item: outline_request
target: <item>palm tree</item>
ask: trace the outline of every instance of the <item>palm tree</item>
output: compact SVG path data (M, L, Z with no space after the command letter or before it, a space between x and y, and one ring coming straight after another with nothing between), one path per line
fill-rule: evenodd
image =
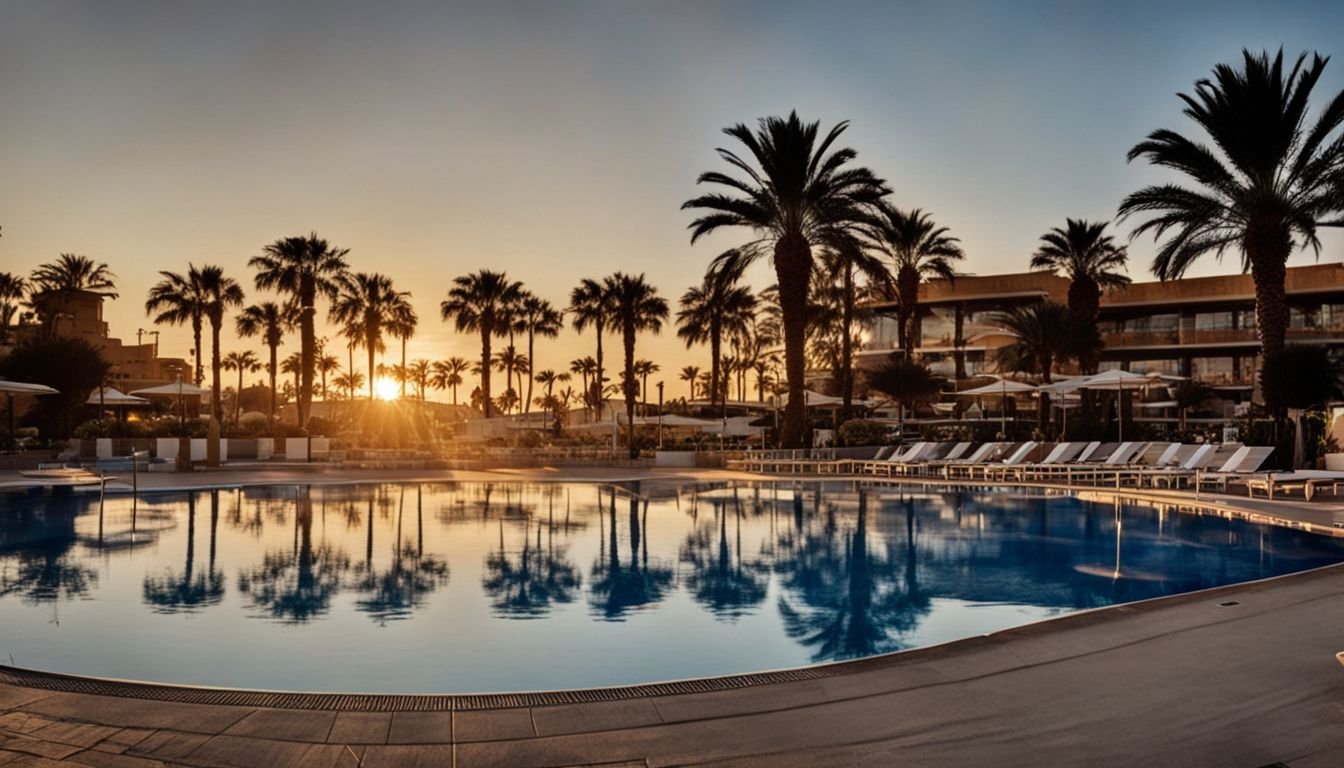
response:
M688 382L690 390L690 399L694 400L696 396L695 387L696 382L700 374L700 369L695 366L686 366L681 369L679 376L680 380Z
M868 373L868 383L871 388L889 397L900 405L900 430L903 436L905 409L936 400L939 396L946 381L935 375L923 364L910 360L899 353L893 353L880 367Z
M648 376L659 371L660 366L652 361L644 359L640 359L634 363L634 374L640 377L640 395L644 404L647 405L648 392L647 385L647 380Z
M364 378L363 374L356 371L351 371L337 376L333 380L333 385L339 390L344 390L348 393L352 393L358 389L364 388ZM349 395L350 399L353 399L353 395Z
M1042 301L1017 307L998 316L997 323L1013 337L1013 341L997 350L998 364L1001 370L1012 370L1039 374L1045 384L1051 383L1055 364L1068 358L1088 355L1097 345L1082 344L1079 340L1096 337L1095 326L1078 325L1069 307L1052 301ZM1038 423L1043 431L1049 420L1049 393L1041 391L1038 411Z
M522 390L522 377L530 367L530 359L518 353L513 345L509 345L503 350L495 355L492 360L492 365L498 370L506 374L506 389L513 389L516 393ZM513 381L516 374L519 379L519 387L514 389Z
M851 418L854 390L853 353L858 292L856 278L860 275L865 277L870 287L885 291L890 289L891 277L882 260L869 252L857 241L847 237L823 252L819 267L828 281L837 288L840 310L840 361L839 374L842 403L840 422ZM743 370L751 368L749 363Z
M612 313L611 301L604 284L592 279L584 279L571 293L571 303L567 311L571 315L573 328L579 333L590 326L594 328L596 339L596 356L590 384L585 389L584 395L588 405L596 416L600 416L604 377L603 335Z
M555 412L559 406L553 395L554 385L559 382L566 382L570 380L570 373L559 373L548 369L536 373L533 377L536 383L544 384L546 388L546 395L539 399L539 404L553 412L558 422L558 413Z
M626 405L627 421L629 428L629 454L632 459L637 458L639 452L635 437L634 411L637 386L635 376L635 347L637 332L648 331L656 334L660 332L663 320L667 319L669 312L667 302L656 294L656 289L646 282L643 274L635 276L617 272L605 279L603 288L610 297L613 322L619 326L622 334L624 353L623 393Z
M237 395L235 399L235 426L239 424L241 411L241 394L243 390L243 378L245 373L255 372L261 369L260 361L252 351L248 350L243 352L234 351L225 356L222 364L224 369L232 371L238 371L238 382Z
M431 378L431 366L430 361L423 359L417 359L407 366L407 377L415 386L418 399L423 402L426 398L426 389Z
M375 354L382 345L382 333L395 323L403 323L398 327L404 332L406 302L409 292L396 292L389 277L376 273L346 273L337 279L337 296L333 299L330 312L332 321L352 328L358 325L361 335L361 342L367 351L370 376L368 385L370 402L375 398L374 384Z
M526 373L528 378L527 395L524 401L524 411L529 410L532 393L534 354L534 341L535 337L556 338L563 326L563 313L555 308L550 302L530 294L523 298L520 306L519 315L523 329L527 335L527 356L528 364Z
M282 343L284 331L291 326L292 315L285 307L270 301L245 307L235 319L235 331L244 338L260 335L269 350L269 362L267 366L270 388L270 420L274 420L276 415L277 378L278 368L278 347Z
M1123 287L1132 282L1123 272L1127 258L1126 248L1115 244L1111 236L1104 232L1109 223L1070 219L1066 220L1066 228L1053 228L1041 237L1041 244L1031 260L1031 268L1060 273L1070 281L1068 296L1068 308L1075 324L1095 325L1099 312L1102 291ZM1097 359L1080 360L1084 373L1096 373Z
M318 297L334 299L337 292L336 278L347 271L346 256L349 250L334 247L313 232L309 236L287 237L265 246L262 254L249 259L249 266L258 270L255 279L257 289L272 289L289 296L300 330L301 361L300 384L298 388L298 419L300 427L306 424L312 397L316 349L315 316Z
M410 303L410 292L401 292L401 300L392 308L386 325L388 334L400 341L401 353L401 360L400 364L401 374L399 381L401 385L400 397L405 398L405 390L409 375L406 359L406 343L414 333L418 324L418 317Z
M294 397L299 397L301 390L301 380L303 368L302 351L295 351L289 355L281 362L280 369L283 373L289 374L294 376L293 393Z
M742 259L754 259L770 248L780 291L789 395L781 430L781 445L789 449L803 446L806 427L804 392L805 358L809 277L812 270L812 246L837 232L872 220L867 210L889 191L884 182L867 169L851 165L857 154L850 148L831 149L849 124L843 121L819 138L819 123L803 123L793 111L787 118L771 117L760 119L756 133L741 123L724 130L748 148L757 168L728 149L718 149L720 157L745 175L745 180L715 170L701 175L696 182L721 185L738 194L710 193L689 200L681 207L705 211L691 223L692 241L726 226L750 228L759 238L741 251Z
M745 265L744 260L724 255L705 274L701 285L690 287L679 300L680 308L677 314L677 336L683 340L688 348L697 343L709 343L711 360L710 379L710 401L713 406L717 401L721 374L722 342L725 335L734 335L747 328L757 303L749 288L739 284Z
M9 328L14 321L19 312L20 304L28 289L27 282L23 277L7 272L0 272L0 344L5 344L8 340Z
M469 364L464 358L453 356L446 360L436 361L432 364L432 375L429 383L437 390L452 389L453 406L458 404L457 389L463 382L462 374L468 370Z
M591 376L595 375L597 368L596 360L591 355L571 361L570 370L571 374L579 374L582 378L582 387L583 397L586 398L589 391L589 380Z
M212 385L212 415L218 421L222 421L221 384L221 341L220 336L225 311L229 308L241 306L244 299L243 290L237 281L224 275L221 266L205 265L199 271L198 284L203 302L202 307L204 315L210 324L212 347L211 363Z
M145 306L147 316L157 312L152 319L155 324L181 325L190 324L192 328L195 354L195 383L198 387L202 383L204 362L202 343L205 299L201 291L199 270L190 263L186 275L168 271L159 271L162 279L151 287Z
M893 260L898 318L898 335L900 347L908 359L912 357L912 351L917 341L915 329L919 287L924 280L935 276L952 282L957 274L953 263L965 258L958 239L950 235L947 228L937 226L928 213L916 208L907 212L890 205L882 205L880 221L871 235Z
M1126 197L1118 209L1122 218L1138 213L1154 214L1134 229L1133 235L1151 231L1159 242L1170 232L1154 257L1152 271L1162 280L1177 279L1200 257L1210 253L1220 258L1227 249L1241 250L1243 271L1251 272L1256 292L1257 329L1265 356L1284 347L1289 314L1286 302L1286 261L1297 246L1307 245L1319 256L1318 226L1339 226L1344 208L1344 137L1338 130L1344 123L1344 91L1335 95L1309 128L1306 117L1310 96L1328 60L1316 54L1305 68L1306 54L1301 54L1285 78L1282 49L1271 59L1267 51L1257 55L1243 49L1243 69L1220 63L1211 79L1197 81L1194 95L1179 94L1186 106L1184 112L1209 135L1217 149L1170 130L1158 129L1128 152L1129 161L1143 157L1153 164L1178 171L1195 183L1193 187L1173 183L1148 186Z
M452 319L458 332L480 332L482 348L480 363L482 402L485 418L491 418L492 404L490 390L491 337L508 335L509 330L504 317L505 311L522 293L521 283L508 280L506 273L483 270L456 278L447 299L441 302L441 316L446 321Z
M320 382L320 391L324 402L329 396L328 388L327 384L329 375L333 375L340 372L341 366L338 356L323 353L319 355L316 361L316 368L321 377Z

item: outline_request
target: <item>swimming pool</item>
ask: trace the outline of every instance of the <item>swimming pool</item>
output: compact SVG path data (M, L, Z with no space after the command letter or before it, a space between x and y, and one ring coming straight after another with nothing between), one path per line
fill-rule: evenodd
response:
M1211 516L1169 514L1147 506L1100 505L1031 490L873 487L851 483L679 484L661 481L623 484L507 483L255 487L107 497L101 508L97 494L0 494L0 663L67 673L190 684L289 690L435 693L540 690L627 684L773 669L868 656L971 636L1084 609L1266 577L1344 561L1344 542L1289 529Z

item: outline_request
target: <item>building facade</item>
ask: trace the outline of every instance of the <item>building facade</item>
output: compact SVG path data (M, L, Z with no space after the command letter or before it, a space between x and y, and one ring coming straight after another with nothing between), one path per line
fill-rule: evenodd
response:
M1258 398L1259 344L1256 330L1254 284L1249 274L1134 283L1124 289L1108 292L1101 298L1099 326L1104 344L1101 367L1184 376L1212 387L1219 400L1234 404ZM936 280L921 286L914 354L943 376L963 378L996 373L996 350L1013 339L996 320L999 314L1014 307L1047 299L1066 304L1069 281L1050 273L1030 272L1017 274L961 277L952 282ZM1286 284L1290 315L1287 343L1325 344L1344 353L1344 263L1329 263L1288 268ZM864 337L860 360L870 366L899 348L894 302L873 305L876 315Z

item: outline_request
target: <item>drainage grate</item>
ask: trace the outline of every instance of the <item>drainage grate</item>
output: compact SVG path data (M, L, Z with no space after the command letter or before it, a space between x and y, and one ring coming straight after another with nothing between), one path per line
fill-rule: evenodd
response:
M1220 607L1229 607L1236 606L1240 604L1240 602L1236 600L1226 600L1228 601L1219 602L1217 605Z

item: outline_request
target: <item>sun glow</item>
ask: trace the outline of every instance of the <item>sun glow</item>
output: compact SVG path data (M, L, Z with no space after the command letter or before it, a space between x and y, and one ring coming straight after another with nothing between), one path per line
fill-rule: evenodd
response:
M399 395L399 385L393 379L386 377L378 377L374 383L374 391L376 398L380 400L389 401L397 399Z

